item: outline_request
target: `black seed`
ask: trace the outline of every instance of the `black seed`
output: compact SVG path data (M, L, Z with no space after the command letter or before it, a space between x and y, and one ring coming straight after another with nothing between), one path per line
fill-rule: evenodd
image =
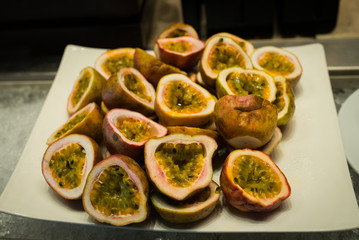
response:
M223 38L221 38L220 37L219 42L223 42Z
M238 184L239 182L237 178L235 176L234 178L234 182Z
M49 163L49 167L53 166L52 165L52 163Z
M139 207L135 202L133 205L134 209L138 209Z
M63 183L61 182L59 182L59 186L62 187L63 187Z
M188 174L189 179L190 178L194 177L194 175L192 174Z
M177 88L180 89L182 89L182 84L179 84Z
M132 187L136 190L137 190L137 186L135 185Z
M221 187L217 187L216 190L216 192L220 192L221 191Z

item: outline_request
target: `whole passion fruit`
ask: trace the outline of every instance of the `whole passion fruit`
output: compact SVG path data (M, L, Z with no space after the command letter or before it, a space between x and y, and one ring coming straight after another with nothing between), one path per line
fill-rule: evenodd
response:
M290 186L286 178L277 165L273 162L269 156L259 151L247 149L235 150L229 154L224 163L220 177L220 184L226 200L230 205L241 211L248 212L261 212L274 210L276 208L286 199L290 196L291 192Z
M249 56L253 53L254 49L254 47L252 43L233 34L225 32L221 32L213 35L209 38L207 40L205 43L207 46L207 44L212 38L220 36L225 37L231 38L234 41L245 51L248 56Z
M262 47L255 50L251 56L251 58L254 68L265 71L270 74L274 76L279 75L284 77L290 81L293 88L296 86L300 79L303 71L301 64L298 58L292 53L284 49L272 46L265 46L267 47Z
M95 219L100 222L106 223L118 226L123 226L128 224L141 222L145 220L149 214L149 184L143 169L132 158L122 155L112 155L95 165L88 176L85 187L83 197L83 205L86 212Z
M196 38L185 36L181 37L171 38L163 38L157 39L156 44L158 45L159 53L159 57L162 61L166 63L177 67L184 70L190 70L194 68L198 63L201 57L204 47L204 43L200 40Z
M262 146L271 140L277 124L277 107L264 99L255 95L243 95L239 96L235 95L226 95L218 100L214 109L214 118L217 129L228 144L237 149L249 148L254 149Z
M121 68L126 67L132 67L134 66L133 59L135 50L132 48L119 48L115 49L109 50L105 52L98 57L95 62L95 67L97 71L103 75L105 79L107 79L112 75L118 72Z
M203 125L209 121L213 112L215 101L214 97L205 89L200 86L189 79L188 77L181 74L170 74L161 78L156 91L155 110L160 122L166 126L183 126L198 127Z
M173 223L189 223L193 222L198 221L205 218L212 213L216 206L219 200L220 196L220 189L218 185L213 180L209 185L199 192L193 196L186 200L181 201L177 201L167 197L155 191L150 197L153 205L161 217L167 221Z
M245 69L249 69L253 67L249 57L239 45L230 38L221 36L217 36L209 40L206 45L200 61L200 71L202 79L207 85L211 87L215 87L217 77L220 71L229 67L238 66Z
M141 160L143 157L143 151L144 145L151 137L161 137L167 135L167 129L163 126L157 123L137 112L124 109L111 109L106 115L103 122L103 136L105 144L111 154L117 154L117 153L129 156L137 160Z
M83 134L88 136L92 138L98 142L102 140L102 127L103 117L100 109L96 103L90 103L84 107L77 112L72 115L66 122L53 133L51 134L46 143L49 145L55 141L59 139L68 135L77 133L78 134Z
M276 99L276 86L274 80L272 76L262 71L251 69L245 69L238 67L233 67L222 70L218 75L216 83L216 89L217 97L219 98L225 95L256 95L265 99L272 102Z
M212 157L217 147L217 143L213 138L203 135L192 136L181 134L173 134L160 138L151 138L145 145L145 165L148 176L158 190L163 194L173 199L181 201L188 198L196 192L208 186L212 179L213 172L212 165Z
M87 176L94 165L101 160L101 152L97 143L93 140L85 135L75 134L71 134L54 142L49 146L44 154L42 161L42 173L49 186L57 193L65 199L78 199L82 196Z
M155 87L157 87L157 85L160 79L164 76L168 74L174 73L178 73L186 75L186 73L182 71L178 68L163 62L140 48L136 48L135 50L134 59L134 67L141 72L142 75Z
M290 81L285 78L281 76L275 76L274 79L276 86L277 90L276 97L275 101L273 103L277 106L278 110L278 118L277 125L280 126L286 125L292 118L294 116L295 108L295 98L293 90Z
M139 71L134 68L121 68L117 73L112 75L106 82L103 88L102 93L102 98L104 103L106 107L111 109L116 108L124 108L132 110L137 111L147 116L155 115L154 114L155 90L153 86L147 81Z
M85 67L87 68L82 69L79 76L76 80L73 87L71 92L68 98L67 107L67 111L69 114L73 114L88 104L92 102L99 104L101 103L102 95L101 91L105 80L101 74L97 72L94 68L90 67Z

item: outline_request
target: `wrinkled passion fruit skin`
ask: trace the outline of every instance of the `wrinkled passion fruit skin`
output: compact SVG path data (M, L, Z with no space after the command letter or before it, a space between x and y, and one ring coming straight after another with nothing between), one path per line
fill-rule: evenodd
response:
M160 60L143 50L139 48L137 48L136 47L133 62L134 60L134 67L141 72L141 73L146 79L148 81L155 87L156 87L160 79L164 76L171 73L178 73L186 75L187 74L176 67L166 64Z
M239 96L233 95L226 95L218 100L214 109L214 120L218 131L229 144L236 148L249 148L254 149L263 146L265 143L269 142L272 137L277 124L277 107L268 101L260 97L253 95L243 95ZM239 137L248 137L256 139L256 141L246 141L233 142L233 140Z
M230 153L227 157L224 163L220 177L220 185L223 193L227 202L232 206L241 211L246 212L266 212L271 211L279 207L283 200L287 199L291 193L291 189L289 184L286 178L279 168L275 164L267 155L258 151L247 149L241 150L236 150ZM233 176L232 172L234 167L230 165L233 160L233 155L236 155L235 151L250 152L259 152L254 154L263 158L267 158L267 161L271 161L271 168L276 171L277 175L280 179L276 178L276 184L281 185L281 190L275 189L278 195L269 199L262 198L260 201L256 192L249 193L239 186L239 178L242 176ZM259 178L258 182L262 182Z
M86 212L98 221L118 226L122 226L143 221L148 217L150 210L148 198L149 198L149 184L145 173L136 161L127 156L117 154L109 157L96 164L90 173L87 179L83 197L83 205ZM117 207L115 212L105 207ZM106 202L103 198L97 198L101 195L108 198ZM131 205L131 209L124 207L124 204ZM99 188L99 184L104 186Z

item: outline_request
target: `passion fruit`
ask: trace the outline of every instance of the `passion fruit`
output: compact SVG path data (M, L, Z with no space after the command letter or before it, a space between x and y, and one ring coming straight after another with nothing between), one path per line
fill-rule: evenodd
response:
M245 69L238 67L233 67L222 70L218 75L216 83L216 89L217 97L219 98L225 95L249 95L253 94L272 102L276 99L276 86L274 80L272 76L262 71L251 69Z
M155 110L158 117L161 123L166 126L183 126L198 127L203 125L209 121L213 112L215 100L209 92L189 79L188 77L181 74L170 74L161 78L156 91Z
M279 144L281 142L282 138L282 133L279 127L276 127L272 137L270 141L263 146L256 150L259 150L268 155L270 155Z
M158 47L159 51L159 57L163 62L177 67L184 70L188 70L192 69L196 66L200 59L205 45L202 41L196 38L185 36L181 37L171 38L163 38L157 39L156 43Z
M189 223L198 221L205 218L212 213L216 206L219 200L220 194L220 189L218 185L213 180L210 184L201 191L196 194L188 199L183 201L177 201L167 197L155 191L150 197L153 205L161 217L167 221L173 223Z
M220 178L220 184L226 200L230 205L241 211L248 212L261 212L274 210L276 208L286 199L290 196L291 192L290 186L285 176L276 164L271 159L269 156L259 151L247 149L235 150L228 155L223 166Z
M199 39L198 33L196 31L192 26L187 24L181 23L176 23L169 26L161 32L161 33L158 38L173 38L177 37L188 36L193 37Z
M246 53L249 56L253 53L254 49L254 47L252 43L233 34L225 32L221 32L213 35L209 38L207 40L205 43L207 46L207 44L212 38L220 36L221 37L226 37L230 38L238 44Z
M143 151L144 145L151 137L161 137L167 135L167 129L163 126L157 123L137 112L124 109L112 109L107 113L103 122L103 136L106 147L111 154L121 154L129 156L137 160L141 160L143 157Z
M217 77L220 71L229 67L238 66L245 69L249 69L253 67L249 57L239 45L230 38L221 36L217 36L210 39L207 43L201 58L200 65L200 71L202 79L207 85L211 87L215 87Z
M243 95L239 96L235 95L226 95L218 100L214 109L214 120L218 131L222 136L226 142L236 149L250 148L255 149L262 146L271 140L277 124L277 107L264 99L255 95Z
M97 143L93 140L85 135L75 134L71 134L52 143L45 152L42 161L42 173L49 186L59 195L66 199L78 199L82 196L87 176L94 165L101 160L101 152Z
M119 48L115 49L112 49L105 52L98 57L95 62L95 69L104 76L105 79L107 79L112 75L118 72L121 68L126 67L133 67L134 65L133 61L135 49L131 48Z
M278 118L277 125L280 126L286 125L292 118L294 116L295 108L295 98L293 90L290 81L285 78L281 76L275 76L274 79L276 86L277 91L275 100L273 103L277 106L278 110Z
M265 71L270 74L274 76L279 75L284 77L290 81L293 88L296 86L300 79L302 74L302 67L300 62L298 58L292 53L284 49L272 46L265 46L267 47L262 47L255 50L251 56L251 58L254 68Z
M165 63L143 50L139 48L135 48L134 61L134 67L141 72L142 75L155 87L157 87L157 85L160 79L164 76L168 74L174 73L178 73L186 75L186 73L182 71L178 68L171 65L169 65Z
M134 68L121 68L117 73L112 75L106 82L102 91L102 98L104 103L106 107L111 109L116 108L125 108L130 110L137 111L147 116L155 115L154 114L155 90L153 86L147 81L139 71Z
M95 219L100 222L106 223L118 226L123 226L128 224L141 222L145 220L149 214L149 184L143 169L132 158L122 155L112 155L95 165L88 176L85 187L83 197L83 205L86 212Z
M71 92L68 98L67 107L67 111L70 115L74 113L88 104L92 102L99 104L101 103L102 96L101 91L105 80L101 74L97 72L94 68L90 67L85 67L87 68L82 69L79 76L76 80L73 87Z
M173 199L181 201L187 199L196 192L208 186L212 179L213 172L212 165L212 157L217 147L217 143L213 138L203 135L192 136L181 134L172 134L167 136L159 138L151 138L145 145L145 165L148 176L158 190L163 194Z
M217 141L219 136L218 137L218 132L214 131L216 130L200 128L196 127L178 126L169 126L167 127L168 131L168 134L184 134L192 136L199 135L205 135L211 137Z
M49 145L55 141L59 139L68 135L77 133L78 134L83 134L88 136L92 138L98 142L100 142L102 138L102 127L103 117L100 109L96 103L90 103L84 107L77 112L72 115L66 122L53 133L50 136L47 140L47 145Z

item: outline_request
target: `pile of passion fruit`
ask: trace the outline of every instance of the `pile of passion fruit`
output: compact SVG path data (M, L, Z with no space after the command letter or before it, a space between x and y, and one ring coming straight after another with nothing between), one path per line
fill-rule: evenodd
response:
M174 223L186 223L200 220L210 215L219 201L221 192L229 205L241 211L259 212L275 210L292 192L285 176L269 155L282 139L281 127L287 124L293 116L295 109L293 89L300 79L302 72L301 64L294 54L283 49L269 46L255 49L250 42L228 33L219 33L202 42L193 28L185 24L174 24L163 31L154 45L154 55L138 48L121 48L107 51L97 58L94 66L82 69L68 98L67 110L69 114L68 121L58 128L47 140L48 147L42 159L42 170L45 180L53 190L65 199L82 199L83 206L89 215L98 221L120 226L145 221L152 207L166 221ZM214 183L212 161L226 158L224 162L215 165L222 165L220 183Z

